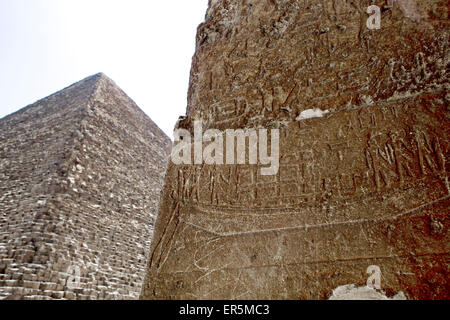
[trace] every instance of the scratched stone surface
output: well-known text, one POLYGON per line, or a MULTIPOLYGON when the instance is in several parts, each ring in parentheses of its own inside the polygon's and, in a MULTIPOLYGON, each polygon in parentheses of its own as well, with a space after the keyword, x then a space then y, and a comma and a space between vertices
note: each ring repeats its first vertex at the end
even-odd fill
POLYGON ((445 0, 354 1, 350 0, 295 1, 283 0, 210 0, 205 22, 198 28, 196 53, 193 59, 186 117, 181 117, 177 127, 193 131, 193 120, 201 119, 205 128, 227 129, 248 128, 280 128, 281 159, 279 173, 273 176, 259 176, 259 165, 169 165, 162 201, 150 253, 149 272, 141 295, 142 299, 328 299, 335 288, 350 284, 364 286, 369 276, 366 272, 368 265, 378 265, 382 271, 381 286, 388 297, 403 292, 408 299, 450 299, 449 280, 449 120, 449 2, 445 0), (381 30, 368 30, 366 23, 369 16, 365 10, 371 5, 379 5, 382 13, 381 30), (316 108, 328 111, 323 118, 299 120, 302 111, 316 108))
POLYGON ((159 197, 171 144, 168 137, 104 74, 90 77, 0 120, 0 299, 138 299, 142 285, 159 197))

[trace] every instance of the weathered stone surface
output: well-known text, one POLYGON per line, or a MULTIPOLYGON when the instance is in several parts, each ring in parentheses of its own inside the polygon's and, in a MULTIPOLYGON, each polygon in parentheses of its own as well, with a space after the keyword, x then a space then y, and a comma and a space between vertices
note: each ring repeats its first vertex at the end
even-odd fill
POLYGON ((349 285, 345 286, 342 286, 334 290, 332 295, 329 300, 406 300, 403 292, 399 293, 390 299, 385 295, 377 291, 376 289, 368 287, 360 287, 358 288, 354 285, 349 285))
POLYGON ((205 23, 199 27, 196 52, 192 67, 187 116, 177 126, 192 131, 194 120, 201 119, 205 128, 229 129, 244 128, 280 128, 280 170, 276 176, 261 177, 257 166, 169 165, 160 211, 151 248, 149 271, 142 294, 142 299, 328 299, 336 287, 352 283, 364 287, 369 276, 366 272, 368 266, 378 265, 382 272, 382 289, 390 296, 402 291, 408 299, 450 299, 449 280, 449 150, 449 25, 447 0, 402 1, 362 1, 216 0, 210 2, 205 23), (366 8, 377 4, 382 10, 381 30, 368 30, 366 8), (326 111, 321 118, 309 119, 306 115, 317 114, 314 108, 326 111))
POLYGON ((0 299, 133 299, 137 298, 141 289, 155 217, 171 142, 165 134, 110 80, 102 73, 88 78, 0 120, 0 299))

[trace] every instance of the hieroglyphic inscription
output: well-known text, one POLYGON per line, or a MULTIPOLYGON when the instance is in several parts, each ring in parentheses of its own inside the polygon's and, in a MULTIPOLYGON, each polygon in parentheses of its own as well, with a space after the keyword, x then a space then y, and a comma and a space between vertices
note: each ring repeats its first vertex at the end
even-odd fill
MULTIPOLYGON (((446 161, 444 153, 447 143, 439 138, 439 133, 415 122, 414 118, 425 112, 432 114, 426 108, 419 105, 409 98, 400 104, 366 107, 352 111, 337 113, 315 128, 304 130, 293 125, 285 130, 287 134, 282 142, 280 170, 276 176, 263 177, 259 173, 258 166, 213 166, 195 167, 187 166, 178 170, 178 198, 204 206, 217 206, 241 208, 278 208, 295 207, 302 204, 316 204, 325 200, 342 199, 359 196, 405 186, 407 183, 435 177, 444 174, 446 161), (336 126, 338 132, 332 132, 327 138, 321 138, 322 126, 329 126, 329 122, 342 123, 336 126), (395 123, 401 119, 411 121, 400 127, 395 123)), ((443 104, 437 104, 434 113, 440 114, 445 111, 443 104)), ((437 128, 440 120, 434 119, 437 128)))
POLYGON ((152 259, 143 298, 213 299, 326 299, 334 288, 351 283, 365 284, 367 266, 374 265, 382 267, 384 288, 393 292, 403 291, 408 298, 448 298, 448 269, 449 145, 448 42, 448 3, 443 0, 356 1, 352 0, 290 1, 268 0, 211 0, 205 22, 199 28, 188 99, 188 114, 183 127, 192 130, 192 122, 201 118, 208 129, 280 129, 280 166, 276 175, 264 176, 259 174, 262 165, 172 165, 167 174, 166 196, 162 204, 155 235, 158 240, 152 247, 152 259), (379 30, 367 28, 367 8, 372 5, 380 8, 382 22, 379 30), (311 119, 300 117, 304 112, 319 109, 323 117, 311 119))

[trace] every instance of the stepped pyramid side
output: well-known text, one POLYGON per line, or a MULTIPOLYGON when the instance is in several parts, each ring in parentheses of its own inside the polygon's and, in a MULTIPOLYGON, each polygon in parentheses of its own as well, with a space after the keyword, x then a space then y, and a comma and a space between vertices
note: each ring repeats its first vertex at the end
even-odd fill
POLYGON ((276 176, 262 176, 259 171, 265 165, 178 165, 170 164, 150 252, 149 272, 141 297, 149 299, 328 299, 336 288, 347 285, 365 286, 369 278, 368 270, 378 270, 382 289, 390 297, 402 291, 408 299, 449 299, 449 168, 450 117, 449 110, 449 2, 445 0, 352 1, 348 0, 299 1, 281 0, 210 0, 205 22, 198 28, 196 53, 192 64, 187 114, 177 125, 193 133, 195 120, 201 120, 204 129, 280 129, 280 165, 276 176), (368 8, 375 4, 381 14, 380 29, 370 28, 368 8), (304 115, 319 114, 324 117, 310 118, 304 115))
POLYGON ((171 142, 167 136, 147 117, 125 93, 103 74, 96 74, 0 120, 0 298, 23 299, 134 299, 138 297, 144 276, 147 257, 145 250, 151 241, 155 217, 171 142))

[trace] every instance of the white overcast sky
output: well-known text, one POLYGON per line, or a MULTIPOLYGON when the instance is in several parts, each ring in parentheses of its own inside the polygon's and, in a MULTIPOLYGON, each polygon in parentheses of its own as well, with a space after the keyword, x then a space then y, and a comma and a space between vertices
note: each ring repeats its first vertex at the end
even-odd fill
POLYGON ((191 60, 195 47, 195 36, 197 27, 204 19, 208 0, 0 0, 0 118, 53 93, 92 74, 103 72, 118 84, 144 111, 162 129, 172 138, 173 128, 179 116, 185 114, 187 93, 191 60))

